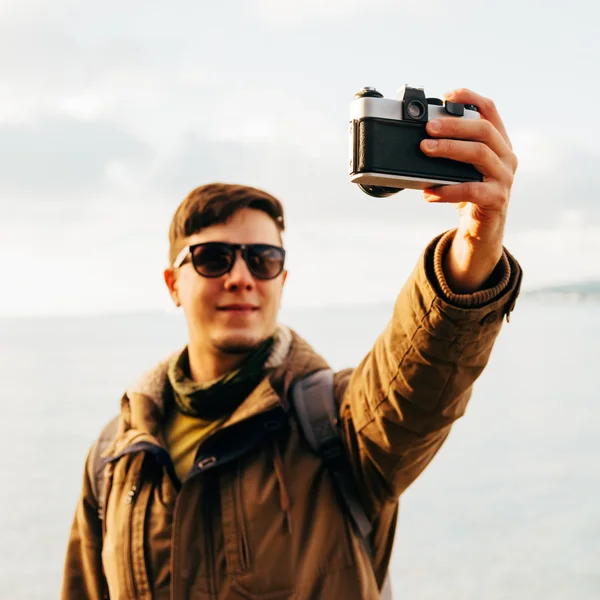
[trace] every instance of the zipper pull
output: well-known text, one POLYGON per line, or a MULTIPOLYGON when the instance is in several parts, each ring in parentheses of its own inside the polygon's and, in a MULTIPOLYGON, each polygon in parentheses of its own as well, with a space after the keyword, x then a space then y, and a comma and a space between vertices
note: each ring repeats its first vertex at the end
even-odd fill
POLYGON ((131 504, 136 493, 138 489, 138 484, 134 482, 131 489, 128 493, 125 499, 125 504, 131 504))

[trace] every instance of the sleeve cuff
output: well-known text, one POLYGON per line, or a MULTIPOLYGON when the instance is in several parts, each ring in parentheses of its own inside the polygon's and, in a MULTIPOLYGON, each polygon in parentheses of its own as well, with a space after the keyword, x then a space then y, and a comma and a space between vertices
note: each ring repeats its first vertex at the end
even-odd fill
POLYGON ((444 233, 438 240, 433 253, 433 267, 438 289, 442 298, 450 304, 463 308, 475 308, 483 306, 501 296, 509 284, 511 277, 511 265, 505 249, 500 260, 490 278, 481 290, 467 294, 457 294, 452 291, 448 284, 442 268, 444 256, 450 245, 456 233, 455 229, 444 233))

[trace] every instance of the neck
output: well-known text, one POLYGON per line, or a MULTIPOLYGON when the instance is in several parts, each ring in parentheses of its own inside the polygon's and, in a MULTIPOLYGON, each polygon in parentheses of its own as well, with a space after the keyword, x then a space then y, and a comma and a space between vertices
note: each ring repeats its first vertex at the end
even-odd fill
POLYGON ((237 368, 244 360, 248 355, 248 353, 234 354, 227 354, 217 351, 208 351, 195 345, 190 343, 188 347, 190 374, 192 380, 200 383, 209 382, 214 380, 237 368))

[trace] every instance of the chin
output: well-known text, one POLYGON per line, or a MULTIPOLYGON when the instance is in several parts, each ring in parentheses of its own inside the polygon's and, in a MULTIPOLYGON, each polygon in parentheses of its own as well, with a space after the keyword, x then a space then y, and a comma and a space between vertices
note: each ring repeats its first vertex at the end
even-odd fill
POLYGON ((253 331, 234 330, 232 331, 225 331, 221 332, 213 338, 213 342, 214 346, 224 353, 229 354, 244 354, 249 352, 268 337, 263 332, 253 331))

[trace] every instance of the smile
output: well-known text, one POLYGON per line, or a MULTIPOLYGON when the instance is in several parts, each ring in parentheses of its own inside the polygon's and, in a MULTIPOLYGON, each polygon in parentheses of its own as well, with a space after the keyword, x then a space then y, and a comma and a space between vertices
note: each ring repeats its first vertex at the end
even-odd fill
POLYGON ((216 309, 223 312, 240 313, 250 313, 258 310, 258 307, 252 305, 242 304, 234 304, 225 306, 219 307, 216 309))

